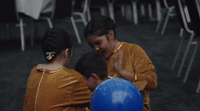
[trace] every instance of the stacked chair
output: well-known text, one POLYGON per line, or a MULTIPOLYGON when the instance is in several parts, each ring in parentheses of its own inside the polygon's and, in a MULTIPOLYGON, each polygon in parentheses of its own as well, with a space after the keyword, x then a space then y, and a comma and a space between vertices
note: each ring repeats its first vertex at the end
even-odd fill
POLYGON ((2 1, 0 4, 0 26, 4 27, 5 26, 7 25, 8 26, 11 24, 15 24, 15 26, 19 26, 20 28, 21 45, 21 50, 24 51, 25 51, 25 43, 24 30, 23 19, 21 16, 20 18, 16 10, 15 0, 10 0, 12 1, 2 1))
POLYGON ((99 9, 101 16, 106 16, 110 13, 107 13, 108 5, 106 0, 97 1, 91 0, 90 0, 90 4, 89 5, 91 6, 89 6, 91 10, 92 13, 92 10, 99 9))
POLYGON ((107 15, 112 19, 115 21, 114 6, 115 0, 102 0, 100 1, 96 0, 98 1, 92 0, 90 2, 90 7, 93 8, 99 8, 102 16, 107 16, 107 15), (107 12, 108 9, 108 14, 107 12))
MULTIPOLYGON (((162 0, 163 2, 164 8, 167 12, 167 14, 164 20, 163 26, 161 30, 161 35, 164 35, 165 30, 169 19, 170 17, 174 17, 176 15, 175 11, 174 0, 162 0)), ((156 27, 156 31, 154 32, 158 33, 159 30, 162 22, 162 18, 160 21, 159 19, 157 26, 156 27)))
MULTIPOLYGON (((75 19, 75 22, 83 22, 84 26, 85 24, 85 27, 89 20, 90 21, 91 20, 90 9, 89 8, 90 0, 82 0, 81 4, 80 2, 81 6, 78 8, 73 8, 73 13, 72 14, 75 18, 75 16, 79 16, 81 18, 79 19, 75 19)), ((75 0, 75 4, 81 1, 79 0, 75 0)))
POLYGON ((145 16, 145 10, 146 12, 145 6, 149 7, 148 8, 149 19, 152 20, 156 20, 160 21, 161 19, 161 7, 160 0, 131 0, 132 7, 133 19, 134 24, 138 24, 138 15, 137 10, 139 5, 140 9, 140 11, 142 16, 145 16), (152 10, 154 6, 156 10, 156 17, 153 17, 153 13, 152 10))
MULTIPOLYGON (((122 0, 124 1, 120 0, 115 0, 114 5, 114 7, 120 7, 121 11, 122 18, 123 17, 127 19, 125 20, 132 22, 132 18, 134 19, 134 16, 131 16, 134 14, 131 12, 135 10, 131 10, 131 5, 133 7, 131 4, 131 0, 122 0)), ((137 23, 134 22, 134 20, 133 21, 136 25, 137 23)), ((136 11, 135 13, 137 13, 136 11)))
MULTIPOLYGON (((199 26, 200 28, 200 4, 199 0, 185 0, 186 2, 186 6, 187 6, 190 17, 191 22, 193 29, 194 32, 197 37, 198 37, 196 43, 193 53, 188 66, 187 69, 183 82, 186 82, 190 71, 195 57, 199 43, 200 35, 199 26)), ((200 87, 200 79, 197 87, 196 92, 199 93, 200 87)))
MULTIPOLYGON (((199 36, 197 40, 198 41, 193 40, 194 36, 198 36, 200 35, 200 33, 198 31, 198 27, 200 24, 200 18, 199 13, 196 7, 198 7, 198 5, 200 5, 195 3, 199 0, 194 0, 190 1, 186 0, 176 0, 174 1, 175 5, 175 8, 178 20, 182 29, 191 34, 189 40, 187 44, 186 49, 183 56, 178 72, 177 77, 180 77, 182 71, 185 63, 186 58, 187 60, 187 55, 189 51, 190 47, 192 44, 196 44, 195 47, 194 51, 190 60, 189 65, 187 68, 187 69, 183 82, 185 83, 187 80, 189 73, 191 69, 192 64, 196 53, 199 41, 199 36), (189 14, 191 21, 192 22, 188 22, 186 18, 186 16, 188 16, 189 15, 185 13, 184 9, 187 5, 189 13, 189 14)), ((182 47, 185 36, 183 36, 179 45, 179 47, 176 54, 172 67, 172 69, 174 69, 179 55, 182 47)), ((199 84, 196 92, 199 92, 200 86, 199 84)))
MULTIPOLYGON (((75 20, 73 16, 73 4, 74 6, 73 0, 52 0, 51 3, 52 6, 53 4, 53 10, 50 12, 45 13, 41 13, 38 20, 42 20, 46 20, 48 22, 49 28, 53 28, 54 26, 52 20, 61 19, 65 18, 64 19, 65 21, 68 17, 69 18, 71 22, 75 32, 78 43, 81 44, 81 41, 79 33, 77 27, 75 23, 75 20)), ((37 21, 37 20, 33 20, 33 21, 37 21)), ((33 37, 32 40, 33 42, 33 37)), ((34 29, 33 27, 32 29, 34 29)))

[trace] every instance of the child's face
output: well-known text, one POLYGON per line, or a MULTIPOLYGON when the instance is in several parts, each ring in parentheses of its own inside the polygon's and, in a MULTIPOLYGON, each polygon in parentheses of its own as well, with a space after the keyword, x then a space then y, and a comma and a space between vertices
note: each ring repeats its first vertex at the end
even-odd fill
POLYGON ((109 58, 113 51, 114 47, 111 43, 108 37, 105 35, 101 36, 91 35, 89 36, 88 36, 86 40, 87 40, 88 44, 92 47, 94 51, 96 51, 102 55, 103 55, 104 58, 107 59, 109 58))

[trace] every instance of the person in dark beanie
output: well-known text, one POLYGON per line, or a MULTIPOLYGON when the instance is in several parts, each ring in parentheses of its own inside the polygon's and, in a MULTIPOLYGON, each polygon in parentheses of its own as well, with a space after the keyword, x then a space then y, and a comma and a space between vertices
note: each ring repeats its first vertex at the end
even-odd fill
POLYGON ((90 105, 90 99, 92 94, 87 85, 82 75, 76 71, 72 69, 68 69, 68 66, 71 60, 72 56, 72 44, 70 40, 68 33, 61 29, 57 28, 52 28, 45 33, 42 40, 42 48, 45 59, 49 62, 42 64, 36 65, 32 70, 29 76, 27 83, 27 89, 24 97, 23 106, 23 111, 75 111, 86 111, 90 105))
POLYGON ((121 42, 116 39, 116 30, 115 32, 116 27, 114 22, 111 18, 103 16, 102 17, 98 17, 94 18, 90 21, 88 23, 86 26, 84 33, 85 38, 93 50, 97 52, 103 56, 107 63, 107 67, 108 75, 114 78, 122 78, 128 80, 134 84, 141 90, 141 95, 142 93, 144 103, 144 107, 143 111, 150 111, 150 107, 149 104, 150 98, 149 91, 155 90, 157 86, 157 77, 155 69, 155 67, 152 62, 149 58, 144 50, 139 45, 125 42, 121 42))

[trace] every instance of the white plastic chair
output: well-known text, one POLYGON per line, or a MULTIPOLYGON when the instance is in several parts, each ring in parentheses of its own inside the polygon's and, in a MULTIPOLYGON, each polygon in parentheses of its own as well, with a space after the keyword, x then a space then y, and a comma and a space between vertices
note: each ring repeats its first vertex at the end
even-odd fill
POLYGON ((16 7, 16 2, 15 0, 13 1, 9 1, 9 2, 7 1, 1 2, 0 18, 0 25, 5 25, 10 26, 7 24, 15 23, 16 25, 14 26, 18 26, 20 27, 20 31, 21 45, 21 51, 25 51, 25 40, 24 31, 24 27, 23 18, 18 15, 16 7))
POLYGON ((133 23, 137 25, 138 23, 138 19, 137 6, 137 0, 131 0, 132 10, 133 15, 132 13, 133 19, 133 23))
POLYGON ((114 6, 115 0, 103 0, 99 1, 91 0, 90 7, 93 8, 100 8, 101 16, 107 16, 107 13, 109 17, 115 21, 115 19, 114 6))
POLYGON ((161 10, 160 1, 158 0, 143 0, 145 1, 141 0, 131 0, 132 9, 132 13, 133 19, 134 24, 138 24, 138 15, 137 8, 138 10, 137 6, 139 5, 140 7, 141 15, 144 16, 145 16, 145 5, 149 6, 148 7, 148 12, 150 21, 151 20, 156 20, 160 21, 161 17, 161 10), (156 17, 153 17, 152 8, 152 4, 155 4, 156 12, 156 17))
POLYGON ((54 27, 52 21, 50 20, 54 19, 57 19, 69 17, 75 32, 76 37, 79 44, 81 44, 81 41, 78 30, 76 26, 74 17, 72 15, 73 11, 72 13, 73 9, 73 1, 71 0, 52 0, 51 3, 52 6, 53 4, 53 10, 49 13, 41 13, 39 19, 42 19, 47 20, 48 23, 50 28, 53 28, 54 27))
MULTIPOLYGON (((165 35, 164 34, 166 28, 167 22, 168 24, 169 17, 172 17, 176 15, 176 13, 174 13, 175 11, 174 12, 175 8, 172 4, 172 6, 169 6, 167 0, 163 0, 164 6, 167 11, 167 14, 165 19, 164 22, 161 32, 161 35, 165 35)), ((162 22, 162 18, 159 22, 158 20, 158 24, 157 24, 155 32, 158 33, 159 30, 162 22)))
POLYGON ((85 27, 89 20, 90 21, 91 20, 90 9, 89 10, 90 7, 89 6, 90 0, 83 0, 82 3, 82 7, 81 8, 83 9, 77 10, 74 9, 74 11, 72 13, 73 16, 80 16, 80 19, 75 19, 75 22, 83 22, 84 26, 85 24, 85 27))
MULTIPOLYGON (((187 55, 191 45, 194 44, 193 39, 193 38, 195 34, 191 27, 191 26, 187 21, 185 16, 184 7, 181 1, 182 0, 177 0, 175 3, 175 8, 178 20, 182 29, 183 29, 187 32, 191 34, 189 40, 187 44, 186 49, 183 56, 178 72, 177 77, 180 77, 183 67, 185 63, 185 61, 187 57, 187 55)), ((181 39, 177 52, 175 58, 173 62, 172 69, 174 69, 180 53, 182 46, 182 45, 184 41, 185 37, 184 35, 181 39)))
MULTIPOLYGON (((190 16, 191 24, 192 24, 195 35, 198 36, 195 47, 193 52, 188 66, 185 74, 183 82, 186 82, 189 75, 189 73, 190 71, 195 57, 199 43, 200 39, 200 34, 199 30, 200 22, 200 4, 199 0, 185 0, 187 8, 188 8, 189 16, 190 16)), ((199 81, 196 91, 198 93, 199 93, 200 87, 200 78, 199 81)))

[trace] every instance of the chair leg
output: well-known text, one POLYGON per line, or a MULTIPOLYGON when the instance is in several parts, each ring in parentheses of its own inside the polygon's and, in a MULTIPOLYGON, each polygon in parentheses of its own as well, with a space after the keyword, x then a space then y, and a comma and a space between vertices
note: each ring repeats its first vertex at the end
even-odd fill
POLYGON ((131 14, 132 14, 131 11, 131 6, 127 5, 124 7, 126 7, 125 11, 126 9, 126 20, 128 21, 132 21, 131 14))
POLYGON ((167 13, 167 15, 165 19, 163 27, 161 31, 161 35, 163 35, 165 31, 167 23, 168 23, 169 18, 171 11, 170 13, 170 9, 167 13))
POLYGON ((20 29, 21 43, 21 50, 24 51, 25 51, 25 42, 24 33, 23 22, 23 18, 20 18, 19 22, 20 20, 20 29))
POLYGON ((199 82, 197 86, 196 93, 199 93, 200 87, 200 80, 199 78, 199 82))
POLYGON ((75 33, 79 44, 81 44, 81 41, 78 30, 77 29, 73 16, 70 17, 75 33))
POLYGON ((179 55, 181 50, 182 46, 185 36, 184 35, 181 39, 177 52, 172 66, 172 71, 174 69, 179 55))
POLYGON ((131 0, 132 5, 132 9, 133 15, 132 13, 133 17, 133 22, 136 26, 138 23, 138 19, 137 6, 137 2, 135 0, 131 0))
POLYGON ((104 7, 100 7, 100 10, 101 16, 106 16, 107 15, 106 12, 106 8, 104 7))
POLYGON ((91 19, 90 7, 89 9, 89 7, 88 6, 87 11, 86 15, 87 13, 87 17, 88 23, 91 19))
POLYGON ((157 20, 160 21, 162 17, 161 10, 160 0, 155 0, 156 8, 157 16, 157 20))
POLYGON ((86 26, 87 25, 86 16, 83 14, 80 15, 84 25, 86 26))
POLYGON ((9 38, 11 34, 10 33, 10 26, 11 25, 7 24, 6 25, 7 31, 6 29, 7 34, 6 34, 9 38))
POLYGON ((148 11, 150 20, 153 20, 152 9, 151 4, 148 4, 148 11))
POLYGON ((158 23, 156 27, 156 28, 155 32, 158 33, 158 31, 162 22, 162 17, 161 10, 160 1, 158 0, 155 1, 156 7, 157 19, 158 23))
POLYGON ((187 56, 187 54, 191 45, 194 35, 194 33, 191 34, 191 35, 188 43, 183 57, 182 60, 181 64, 179 68, 179 70, 177 76, 178 77, 180 77, 183 66, 184 66, 185 60, 187 56))
POLYGON ((122 17, 125 17, 125 6, 123 5, 121 5, 120 9, 121 7, 121 11, 122 17))
POLYGON ((53 28, 53 25, 50 18, 47 17, 46 19, 48 23, 50 28, 53 28))
POLYGON ((199 43, 199 38, 198 36, 197 43, 196 44, 191 58, 186 72, 183 82, 186 83, 187 79, 189 75, 190 69, 191 71, 192 64, 194 60, 198 47, 199 43))
POLYGON ((158 33, 160 26, 162 22, 162 20, 159 20, 157 25, 156 28, 155 32, 158 33))
POLYGON ((140 7, 142 17, 143 16, 145 16, 145 9, 144 4, 141 4, 140 7))
POLYGON ((182 37, 183 35, 183 33, 184 29, 182 28, 181 27, 179 36, 182 37))
POLYGON ((113 19, 114 23, 115 21, 114 8, 113 3, 108 2, 109 17, 112 19, 113 19))
POLYGON ((31 41, 30 39, 31 47, 35 46, 34 45, 34 24, 32 19, 31 24, 31 41))

